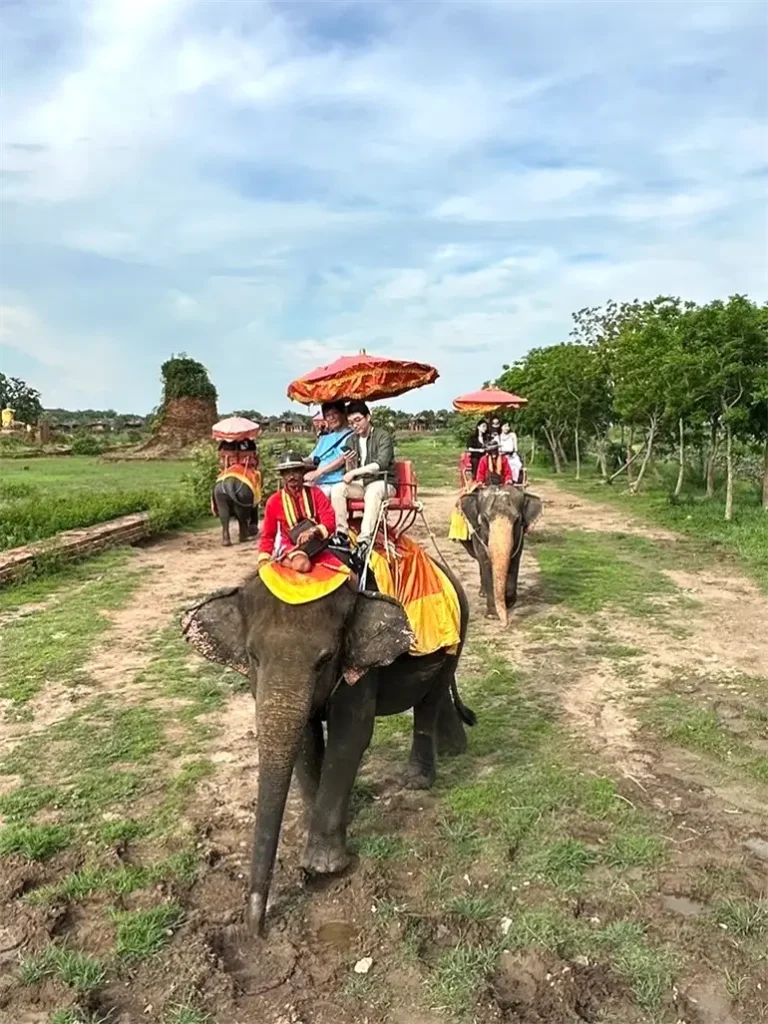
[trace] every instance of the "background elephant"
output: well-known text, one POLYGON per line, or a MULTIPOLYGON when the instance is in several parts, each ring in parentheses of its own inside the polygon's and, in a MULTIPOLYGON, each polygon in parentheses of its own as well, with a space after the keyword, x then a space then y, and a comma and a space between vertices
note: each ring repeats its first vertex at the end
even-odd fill
POLYGON ((519 570, 524 544, 525 532, 541 514, 542 504, 540 499, 518 487, 481 487, 461 498, 460 508, 474 530, 470 540, 462 542, 467 552, 479 562, 481 595, 487 597, 487 615, 499 618, 506 626, 508 609, 516 603, 519 570))
POLYGON ((254 495, 250 485, 234 477, 227 477, 217 481, 213 489, 213 504, 222 525, 222 542, 224 546, 231 546, 231 541, 229 527, 231 518, 236 518, 239 526, 239 542, 243 543, 258 531, 258 504, 254 504, 254 495))
POLYGON ((412 636, 402 605, 385 595, 356 592, 347 584, 322 599, 295 607, 275 599, 257 576, 239 588, 217 593, 187 613, 183 626, 186 637, 208 658, 249 675, 256 706, 258 745, 258 790, 247 921, 254 932, 263 933, 267 899, 290 780, 294 768, 309 812, 309 834, 302 865, 312 873, 333 873, 347 866, 346 831, 349 799, 362 756, 369 745, 376 715, 390 715, 414 708, 413 738, 408 771, 408 785, 428 788, 434 780, 436 751, 458 753, 467 746, 463 723, 474 724, 475 714, 463 705, 456 690, 455 673, 468 622, 468 602, 460 584, 451 576, 459 597, 461 613, 461 643, 455 655, 442 650, 426 656, 410 656, 412 636))

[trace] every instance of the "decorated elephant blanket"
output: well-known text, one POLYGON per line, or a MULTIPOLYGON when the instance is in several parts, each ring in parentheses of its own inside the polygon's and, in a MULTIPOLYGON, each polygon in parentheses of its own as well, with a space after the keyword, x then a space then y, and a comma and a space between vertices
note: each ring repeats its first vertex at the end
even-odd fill
POLYGON ((351 574, 350 569, 329 553, 325 552, 317 560, 313 561, 310 573, 298 573, 287 565, 277 562, 264 564, 259 571, 260 578, 269 591, 277 598, 287 604, 296 605, 305 604, 322 598, 334 592, 347 582, 351 574))
POLYGON ((444 647, 454 651, 460 641, 460 607, 457 593, 448 577, 420 545, 405 534, 396 539, 394 548, 386 553, 379 543, 371 553, 369 564, 380 592, 392 597, 402 604, 416 639, 410 653, 416 655, 426 655, 444 647))
MULTIPOLYGON (((253 494, 253 505, 259 504, 262 496, 262 478, 260 470, 237 463, 227 467, 220 472, 216 479, 216 483, 229 479, 237 480, 250 488, 253 494)), ((218 511, 212 494, 211 501, 211 510, 213 515, 218 515, 218 511)))

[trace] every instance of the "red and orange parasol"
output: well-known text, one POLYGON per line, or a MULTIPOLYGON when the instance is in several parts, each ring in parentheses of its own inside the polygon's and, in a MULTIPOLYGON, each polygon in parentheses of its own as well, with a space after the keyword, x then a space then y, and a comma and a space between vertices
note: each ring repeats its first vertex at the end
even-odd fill
POLYGON ((501 408, 509 408, 518 409, 527 405, 527 399, 510 392, 493 387, 489 387, 460 396, 453 400, 454 407, 457 411, 467 413, 489 413, 501 408))
POLYGON ((355 356, 344 356, 325 366, 320 367, 291 382, 287 390, 288 398, 304 404, 320 404, 344 399, 370 401, 394 398, 411 390, 433 383, 439 376, 438 371, 430 365, 413 361, 373 356, 362 352, 355 356))
POLYGON ((243 417, 236 416, 227 418, 215 424, 212 429, 212 434, 215 439, 226 441, 236 441, 254 439, 261 431, 261 426, 255 422, 243 417))

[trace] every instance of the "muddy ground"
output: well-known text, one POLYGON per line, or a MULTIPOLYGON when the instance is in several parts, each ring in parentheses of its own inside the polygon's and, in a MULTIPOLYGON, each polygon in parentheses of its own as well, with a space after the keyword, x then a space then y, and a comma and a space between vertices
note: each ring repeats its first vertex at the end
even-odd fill
MULTIPOLYGON (((506 631, 484 616, 474 562, 444 538, 454 497, 447 491, 428 494, 425 507, 440 547, 467 589, 474 615, 459 685, 481 719, 464 757, 440 764, 437 789, 425 795, 403 789, 408 722, 383 723, 363 769, 351 832, 358 856, 344 876, 322 882, 305 879, 298 866, 303 836, 299 796, 291 794, 273 887, 270 935, 262 942, 248 938, 242 927, 255 783, 256 754, 252 700, 233 677, 220 684, 175 636, 179 609, 200 594, 240 581, 254 563, 252 547, 222 551, 215 531, 177 537, 145 547, 129 563, 139 582, 75 672, 45 682, 19 710, 11 701, 2 724, 2 794, 24 793, 5 817, 34 826, 67 821, 77 838, 37 861, 14 851, 2 859, 0 1021, 75 1021, 300 1024, 440 1024, 458 1020, 526 1024, 595 1021, 757 1024, 768 1017, 768 973, 765 960, 768 841, 765 796, 768 599, 732 566, 696 555, 677 537, 545 484, 532 485, 544 501, 544 514, 524 553, 519 601, 506 631), (68 800, 82 773, 93 773, 99 746, 120 728, 127 708, 153 737, 104 762, 105 773, 136 772, 132 792, 91 804, 68 800), (115 912, 138 913, 158 905, 174 907, 155 951, 145 956, 120 955, 115 912), (105 965, 99 981, 73 983, 59 970, 28 967, 52 943, 86 953, 105 965), (517 790, 534 777, 550 788, 521 828, 509 824, 517 790), (109 881, 180 854, 191 857, 189 870, 159 869, 121 890, 109 881), (103 871, 93 886, 71 884, 91 865, 103 871), (62 783, 69 787, 48 802, 39 790, 62 783), (90 762, 74 751, 80 742, 96 746, 90 762)), ((43 616, 63 595, 57 593, 12 613, 9 622, 43 616)))

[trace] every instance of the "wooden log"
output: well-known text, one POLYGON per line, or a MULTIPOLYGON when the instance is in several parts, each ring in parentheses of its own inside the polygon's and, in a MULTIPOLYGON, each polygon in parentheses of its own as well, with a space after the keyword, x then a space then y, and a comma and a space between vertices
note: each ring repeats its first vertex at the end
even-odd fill
POLYGON ((70 560, 84 557, 118 544, 132 545, 150 534, 149 513, 142 512, 124 516, 89 527, 64 531, 51 538, 0 553, 0 587, 13 582, 30 570, 38 560, 48 558, 70 560))

